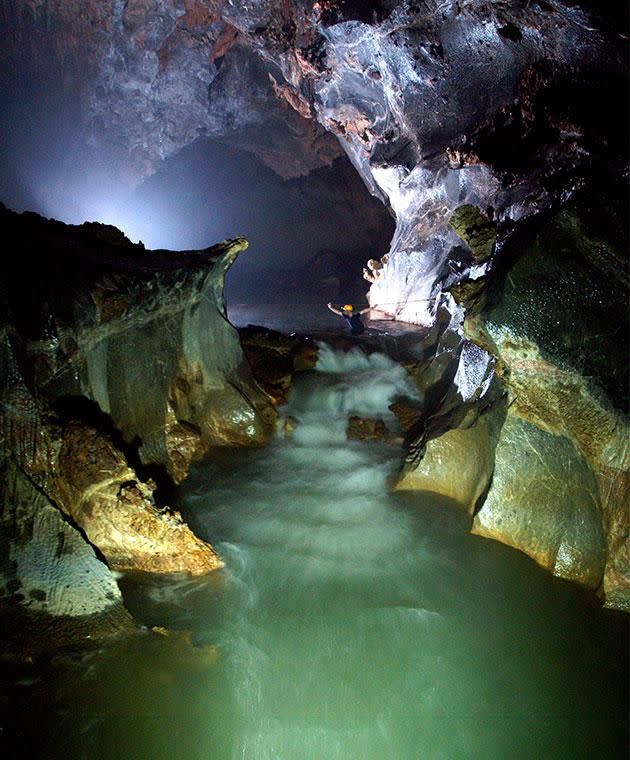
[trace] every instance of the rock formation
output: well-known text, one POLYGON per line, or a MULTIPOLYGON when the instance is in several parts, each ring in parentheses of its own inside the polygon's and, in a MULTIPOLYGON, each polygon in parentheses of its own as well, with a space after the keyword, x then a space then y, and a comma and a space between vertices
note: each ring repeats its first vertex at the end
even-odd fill
POLYGON ((1 595, 5 601, 18 602, 24 613, 38 613, 52 619, 92 621, 87 628, 96 627, 100 631, 119 630, 130 626, 131 620, 124 607, 120 591, 112 574, 77 528, 72 525, 40 489, 13 463, 6 459, 2 468, 2 512, 0 520, 2 551, 0 561, 1 595))
POLYGON ((268 329, 249 325, 239 331, 242 347, 254 374, 260 384, 277 406, 286 403, 294 373, 314 368, 317 362, 318 345, 312 340, 294 335, 290 336, 268 329))
MULTIPOLYGON (((431 328, 425 355, 409 368, 425 396, 423 409, 401 409, 409 452, 399 486, 447 492, 464 457, 468 465, 453 494, 474 516, 474 529, 524 550, 553 571, 600 591, 609 605, 628 607, 627 303, 627 203, 617 203, 627 193, 627 8, 564 0, 447 1, 255 0, 143 0, 97 3, 3 0, 0 7, 7 34, 0 53, 6 62, 31 59, 36 70, 54 64, 81 94, 82 118, 91 148, 116 157, 116 170, 136 181, 155 171, 156 163, 204 135, 251 151, 283 177, 296 176, 330 164, 343 150, 370 191, 389 208, 397 225, 388 255, 365 266, 371 302, 391 317, 431 328), (550 494, 546 512, 535 495, 550 494)), ((28 292, 9 286, 5 371, 8 387, 27 387, 30 393, 4 405, 43 420, 55 401, 78 395, 94 400, 129 444, 137 438, 140 462, 165 466, 176 481, 184 477, 191 462, 223 444, 264 443, 275 415, 268 397, 256 386, 220 304, 220 275, 240 245, 174 256, 134 252, 108 229, 90 229, 100 241, 81 262, 91 279, 77 283, 70 246, 53 246, 41 285, 28 292), (60 266, 64 268, 62 296, 45 285, 60 266), (26 300, 17 310, 13 294, 26 300)), ((277 400, 284 395, 291 362, 285 357, 275 365, 268 390, 277 400)), ((33 261, 21 248, 22 278, 28 282, 33 261)), ((131 502, 149 498, 148 490, 136 486, 131 502)))
POLYGON ((507 416, 494 406, 470 426, 467 421, 450 424, 450 429, 429 439, 421 462, 413 461, 398 487, 439 492, 459 502, 474 515, 472 531, 521 549, 556 574, 598 591, 610 607, 630 608, 630 558, 628 502, 630 478, 628 447, 630 432, 627 416, 627 363, 619 362, 619 354, 628 355, 627 291, 623 266, 618 266, 624 246, 615 231, 621 213, 611 200, 598 217, 591 213, 592 197, 581 194, 575 204, 548 217, 515 245, 518 253, 495 278, 495 293, 462 298, 469 309, 464 324, 465 335, 494 357, 496 374, 507 394, 507 416))
POLYGON ((154 503, 155 484, 148 474, 161 466, 176 481, 184 478, 191 463, 219 446, 262 445, 272 431, 275 413, 268 396, 258 386, 241 351, 238 334, 226 319, 222 295, 224 272, 247 243, 242 240, 228 241, 205 251, 173 253, 165 251, 151 252, 131 243, 115 229, 96 224, 73 227, 29 214, 20 215, 1 209, 3 234, 12 241, 12 256, 3 258, 0 434, 6 475, 2 519, 5 554, 2 570, 4 596, 29 608, 64 616, 97 615, 123 606, 110 571, 132 569, 163 573, 206 573, 223 565, 210 545, 196 537, 177 514, 154 503), (90 580, 84 591, 73 590, 78 573, 90 580), (71 589, 66 603, 60 597, 60 588, 71 589))
POLYGON ((628 355, 628 296, 623 268, 616 265, 625 249, 615 239, 614 222, 620 218, 611 200, 598 220, 589 210, 592 201, 586 198, 554 215, 541 226, 507 274, 501 299, 468 320, 467 333, 497 356, 509 400, 509 413, 497 447, 497 465, 488 498, 474 519, 473 530, 521 548, 558 575, 576 580, 601 591, 608 605, 630 609, 630 557, 628 500, 630 495, 630 428, 627 417, 628 362, 618 358, 628 355))

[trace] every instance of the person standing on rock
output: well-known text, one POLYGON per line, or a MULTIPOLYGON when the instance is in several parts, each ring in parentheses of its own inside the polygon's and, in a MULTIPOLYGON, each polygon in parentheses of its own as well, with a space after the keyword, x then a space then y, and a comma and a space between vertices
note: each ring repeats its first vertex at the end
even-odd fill
POLYGON ((344 318, 350 329, 351 335, 358 335, 364 332, 365 328, 361 316, 369 311, 373 307, 368 307, 362 310, 355 310, 352 304, 348 304, 344 305, 341 310, 334 308, 329 301, 327 308, 334 313, 344 318))

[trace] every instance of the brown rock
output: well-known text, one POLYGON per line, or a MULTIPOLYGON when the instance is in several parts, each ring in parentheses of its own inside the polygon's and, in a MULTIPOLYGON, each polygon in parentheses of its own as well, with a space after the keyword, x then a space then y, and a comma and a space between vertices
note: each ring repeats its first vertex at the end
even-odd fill
POLYGON ((496 226, 477 207, 470 205, 462 205, 456 209, 451 218, 450 223, 453 229, 469 247, 476 262, 482 262, 489 259, 494 249, 496 238, 496 226))
POLYGON ((141 481, 127 463, 122 453, 115 448, 108 436, 85 424, 75 421, 59 429, 45 424, 38 427, 38 447, 46 456, 24 458, 21 464, 25 470, 50 498, 83 532, 92 545, 98 548, 112 569, 165 573, 186 572, 197 575, 219 568, 223 564, 210 545, 195 536, 178 514, 156 508, 153 498, 153 486, 141 481))
POLYGON ((459 282, 451 287, 450 291, 456 302, 464 307, 468 314, 482 309, 485 301, 486 283, 486 277, 481 277, 475 280, 467 280, 459 282))
POLYGON ((412 429, 422 418, 423 412, 421 409, 403 404, 399 402, 395 402, 389 406, 390 411, 395 415, 398 424, 402 431, 405 433, 412 429))
POLYGON ((167 467, 168 472, 176 483, 182 482, 188 475, 191 463, 196 460, 203 449, 201 442, 201 432, 197 426, 187 423, 178 421, 169 403, 167 421, 165 427, 165 445, 168 458, 167 467))
POLYGON ((106 436, 81 424, 74 423, 67 426, 63 433, 54 477, 47 479, 59 505, 84 532, 90 542, 102 552, 111 568, 119 570, 138 570, 163 573, 186 572, 197 575, 219 568, 223 564, 210 545, 195 536, 177 513, 160 510, 155 505, 150 486, 138 479, 135 473, 127 464, 122 454, 116 450, 106 436))
POLYGON ((283 334, 265 328, 250 327, 240 330, 241 344, 255 378, 277 406, 285 403, 291 386, 294 373, 314 368, 317 362, 318 347, 308 339, 283 334))
POLYGON ((402 444, 402 438, 400 435, 390 431, 382 419, 367 419, 356 416, 350 416, 348 420, 348 425, 346 433, 348 439, 381 442, 392 444, 402 444))
POLYGON ((501 433, 496 452, 496 463, 491 488, 483 505, 474 518, 472 533, 493 538, 523 551, 556 575, 579 583, 593 589, 599 588, 603 578, 606 559, 606 538, 602 525, 596 480, 580 452, 568 439, 548 433, 510 412, 501 433))
MULTIPOLYGON (((630 545, 628 540, 630 491, 630 430, 627 423, 589 382, 574 370, 560 367, 542 356, 537 345, 531 341, 505 330, 497 330, 492 335, 477 321, 471 321, 471 327, 484 345, 491 346, 500 359, 501 376, 510 393, 512 415, 555 437, 558 446, 563 446, 563 438, 572 441, 592 473, 596 484, 599 523, 607 544, 606 563, 601 590, 608 605, 623 609, 630 609, 630 545)), ((554 555, 551 547, 546 556, 554 555)))
POLYGON ((499 433, 502 417, 499 409, 495 408, 481 415, 471 427, 449 430, 438 437, 428 441, 424 456, 416 467, 406 471, 396 486, 396 490, 407 490, 431 492, 442 495, 460 504, 471 514, 480 498, 486 491, 491 480, 494 467, 495 448, 499 433))
POLYGON ((285 416, 282 421, 282 431, 285 437, 290 438, 293 434, 296 428, 298 423, 297 419, 293 416, 285 416))
POLYGON ((77 529, 50 500, 13 462, 0 466, 0 529, 2 533, 4 557, 0 567, 0 599, 14 610, 18 608, 34 616, 26 630, 36 639, 46 627, 58 628, 54 621, 65 619, 69 627, 94 635, 101 635, 132 627, 131 619, 124 607, 121 592, 112 574, 77 529))

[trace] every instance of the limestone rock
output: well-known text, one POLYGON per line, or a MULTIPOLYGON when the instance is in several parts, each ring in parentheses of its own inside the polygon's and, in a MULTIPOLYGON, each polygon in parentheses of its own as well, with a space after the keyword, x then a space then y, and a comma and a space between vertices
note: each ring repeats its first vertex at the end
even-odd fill
MULTIPOLYGON (((607 540, 607 557, 602 590, 606 606, 630 612, 630 468, 609 467, 601 466, 596 473, 602 505, 602 517, 604 530, 607 540)), ((626 434, 623 446, 627 450, 630 440, 630 431, 626 434)))
POLYGON ((546 432, 510 413, 501 432, 496 451, 496 464, 491 488, 483 505, 474 518, 472 533, 496 539, 522 550, 556 575, 579 583, 593 589, 598 589, 603 579, 606 557, 606 541, 601 520, 597 483, 587 464, 576 448, 569 440, 546 432))
POLYGON ((385 422, 381 419, 367 419, 352 415, 348 420, 347 435, 348 439, 381 442, 394 445, 402 443, 402 437, 394 431, 390 431, 385 422))
POLYGON ((295 373, 315 368, 317 360, 318 347, 312 340, 295 336, 289 336, 267 328, 250 326, 239 331, 242 347, 256 379, 275 403, 280 406, 285 403, 295 373))
MULTIPOLYGON (((280 77, 277 68, 243 44, 234 44, 221 61, 220 68, 208 88, 205 118, 202 128, 205 134, 252 153, 284 179, 300 177, 321 167, 330 166, 342 153, 336 140, 313 117, 312 107, 299 90, 290 84, 277 81, 280 77)), ((151 99, 147 97, 147 107, 152 107, 151 99)), ((182 73, 177 72, 177 77, 183 79, 182 73)))
MULTIPOLYGON (((81 541, 86 539, 100 551, 112 569, 166 573, 183 572, 203 574, 221 567, 222 563, 209 544, 196 537, 177 513, 156 507, 153 497, 154 485, 143 482, 128 464, 123 453, 115 447, 109 435, 84 422, 67 418, 60 425, 57 417, 43 411, 32 398, 29 407, 13 408, 0 417, 0 429, 4 435, 4 445, 28 480, 36 485, 49 502, 53 504, 82 531, 81 541), (24 429, 30 431, 27 441, 22 438, 24 429)), ((53 531, 47 538, 52 545, 56 542, 53 531)))
POLYGON ((449 290, 456 302, 464 307, 468 314, 475 312, 482 308, 485 302, 485 296, 487 280, 484 276, 474 280, 465 279, 451 286, 449 290))
POLYGON ((596 200, 585 192, 576 197, 571 205, 542 222, 531 221, 528 230, 503 243, 503 249, 511 258, 511 266, 495 279, 491 301, 481 319, 497 342, 511 350, 521 363, 527 361, 529 349, 518 341, 526 341, 533 347, 531 355, 537 354, 563 371, 571 370, 600 388, 617 409, 627 412, 630 364, 618 359, 629 352, 628 311, 628 273, 627 240, 622 231, 627 219, 627 209, 615 194, 621 189, 613 187, 609 193, 603 192, 596 200))
POLYGON ((510 430, 521 430, 513 445, 527 448, 528 440, 535 441, 556 480, 546 475, 543 467, 531 471, 526 456, 514 457, 510 479, 517 491, 519 481, 529 482, 527 487, 542 501, 528 538, 525 520, 531 506, 521 494, 513 503, 501 499, 500 478, 495 480, 487 502, 479 513, 475 528, 526 551, 555 573, 575 579, 598 590, 607 605, 630 610, 630 453, 630 425, 627 418, 628 362, 618 359, 628 353, 627 306, 627 279, 619 263, 624 237, 618 230, 622 212, 610 198, 596 201, 582 195, 570 206, 532 229, 520 244, 513 266, 506 272, 500 300, 495 293, 486 310, 465 319, 465 334, 496 357, 496 372, 507 391, 510 405, 510 430), (570 481, 579 474, 584 482, 582 502, 575 496, 576 509, 569 508, 562 474, 553 465, 554 446, 560 463, 564 461, 571 489, 578 490, 579 481, 570 481), (549 508, 548 521, 541 520, 543 503, 549 508), (600 536, 604 543, 603 561, 598 558, 600 536), (562 539, 553 524, 556 518, 563 531, 562 539), (586 532, 591 530, 594 543, 589 547, 586 532), (500 524, 503 503, 506 515, 500 524), (519 519, 518 504, 525 510, 519 519))
POLYGON ((222 290, 226 271, 248 244, 244 239, 230 240, 199 252, 148 251, 105 229, 95 234, 95 225, 72 226, 2 210, 0 219, 7 235, 15 237, 15 266, 4 272, 8 322, 14 326, 23 375, 48 405, 69 397, 92 398, 128 442, 139 438, 142 463, 165 466, 176 481, 184 478, 192 461, 202 459, 208 450, 218 446, 261 445, 269 440, 276 416, 272 405, 254 379, 241 349, 238 333, 226 319, 222 290), (31 289, 25 295, 23 282, 31 281, 31 289))
POLYGON ((107 565, 98 558, 94 550, 41 491, 12 463, 6 462, 2 469, 0 535, 2 550, 0 554, 0 597, 4 603, 19 605, 23 610, 56 618, 84 618, 82 626, 103 632, 131 628, 131 619, 125 609, 119 588, 107 565))
MULTIPOLYGON (((595 483, 599 525, 595 532, 606 540, 605 567, 599 590, 607 605, 630 610, 630 543, 629 539, 630 427, 627 416, 628 363, 618 358, 628 353, 627 296, 624 292, 625 269, 616 265, 622 243, 617 228, 620 213, 612 201, 603 210, 583 196, 533 231, 511 269, 506 273, 500 301, 497 297, 482 313, 466 317, 465 334, 497 357, 497 372, 509 394, 510 414, 531 426, 544 439, 547 450, 557 445, 560 459, 567 444, 574 447, 595 483), (613 269, 619 282, 612 288, 610 279, 613 269)), ((509 537, 514 521, 504 524, 503 539, 528 551, 530 547, 522 530, 509 537)), ((564 555, 575 554, 578 567, 584 550, 569 541, 581 539, 578 530, 566 532, 564 555)), ((556 549, 551 536, 546 550, 542 532, 535 550, 549 568, 556 549)), ((498 513, 500 502, 495 500, 493 510, 498 513)))
POLYGON ((396 490, 407 490, 432 492, 446 497, 464 507, 471 515, 480 498, 487 490, 493 475, 494 468, 495 448, 501 426, 502 416, 499 408, 483 413, 470 427, 460 427, 446 431, 441 435, 428 441, 424 455, 416 468, 407 469, 400 481, 396 485, 396 490))
POLYGON ((54 475, 39 475, 61 508, 83 531, 89 541, 101 551, 112 569, 165 573, 187 572, 194 575, 204 574, 224 565, 209 544, 196 537, 178 514, 158 509, 153 501, 152 488, 140 480, 121 455, 104 435, 81 424, 70 422, 63 429, 54 475))
POLYGON ((289 439, 293 436, 295 429, 297 428, 298 422, 297 418, 291 415, 281 418, 281 430, 284 436, 289 439))
MULTIPOLYGON (((266 441, 273 427, 275 410, 252 376, 235 331, 224 316, 222 289, 225 271, 247 242, 231 241, 203 252, 150 252, 132 244, 112 227, 87 224, 76 228, 30 214, 18 215, 1 209, 5 233, 13 235, 16 259, 10 267, 5 258, 2 287, 4 325, 0 337, 0 437, 3 455, 42 496, 34 516, 37 540, 55 549, 59 530, 51 515, 77 527, 71 541, 82 541, 88 554, 96 548, 112 569, 204 574, 223 565, 209 544, 195 536, 177 513, 156 506, 153 496, 155 485, 139 477, 127 457, 165 466, 177 480, 185 476, 191 461, 204 455, 211 446, 256 444, 266 441)), ((108 594, 109 571, 103 563, 102 588, 108 594)), ((32 532, 30 517, 24 527, 18 519, 13 528, 32 532)))
POLYGON ((630 513, 628 508, 630 492, 630 425, 589 381, 573 370, 561 367, 542 357, 539 348, 530 341, 508 334, 494 331, 494 337, 505 371, 504 379, 512 399, 511 413, 550 435, 560 448, 564 439, 571 440, 590 470, 597 488, 601 527, 607 543, 606 566, 602 589, 607 604, 626 609, 630 608, 630 543, 629 539, 630 513))
POLYGON ((419 425, 424 416, 422 410, 415 406, 404 404, 400 402, 395 402, 389 406, 389 410, 393 413, 401 430, 406 433, 419 425))
POLYGON ((464 205, 457 208, 450 219, 450 225, 459 236, 469 247, 475 261, 479 263, 488 260, 492 254, 496 240, 496 227, 477 207, 470 205, 464 205))

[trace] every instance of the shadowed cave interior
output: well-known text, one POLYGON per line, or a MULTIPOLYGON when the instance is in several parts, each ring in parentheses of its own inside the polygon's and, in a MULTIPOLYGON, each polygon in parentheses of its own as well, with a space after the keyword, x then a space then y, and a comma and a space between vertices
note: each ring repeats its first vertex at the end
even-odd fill
POLYGON ((0 511, 0 744, 4 757, 250 759, 627 757, 630 552, 628 145, 628 11, 587 2, 385 1, 139 0, 93 4, 0 0, 0 215, 6 250, 1 260, 0 511))

